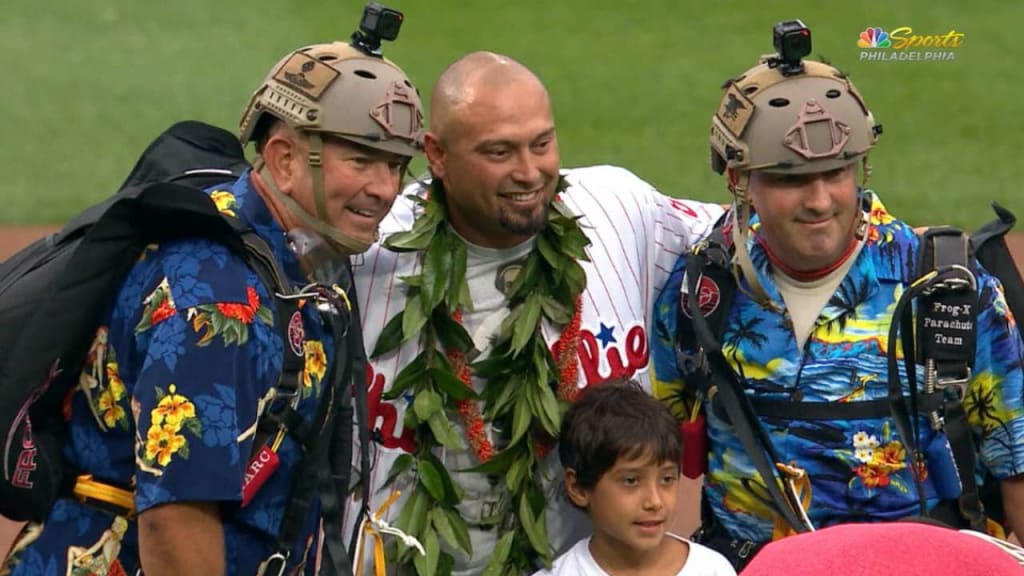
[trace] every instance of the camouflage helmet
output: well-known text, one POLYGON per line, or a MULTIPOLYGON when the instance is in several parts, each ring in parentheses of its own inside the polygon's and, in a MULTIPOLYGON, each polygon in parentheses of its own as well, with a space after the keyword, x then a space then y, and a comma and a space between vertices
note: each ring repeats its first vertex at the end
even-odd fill
POLYGON ((802 71, 786 75, 769 55, 741 76, 726 83, 724 95, 712 120, 711 135, 711 167, 720 174, 728 167, 741 171, 761 170, 784 173, 809 173, 824 172, 851 164, 864 156, 876 142, 881 131, 859 93, 845 74, 825 63, 804 60, 802 71))
POLYGON ((401 69, 386 59, 367 55, 343 41, 326 44, 318 44, 299 49, 277 63, 249 101, 240 123, 240 139, 243 145, 258 140, 266 129, 269 117, 276 117, 297 130, 328 134, 366 146, 408 157, 416 156, 422 148, 423 111, 418 92, 401 69))

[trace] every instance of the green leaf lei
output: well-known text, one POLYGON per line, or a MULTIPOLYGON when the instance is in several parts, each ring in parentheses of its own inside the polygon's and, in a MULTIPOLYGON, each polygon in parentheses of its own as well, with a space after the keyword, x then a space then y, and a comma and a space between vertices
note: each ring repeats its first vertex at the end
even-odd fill
MULTIPOLYGON (((466 278, 467 247, 448 224, 444 187, 435 179, 428 199, 412 196, 424 208, 410 230, 389 236, 383 246, 395 252, 422 251, 421 274, 402 278, 407 286, 407 306, 387 323, 372 354, 375 358, 398 349, 400 345, 418 335, 420 353, 401 370, 384 398, 391 401, 412 392, 414 400, 404 417, 404 428, 414 431, 415 452, 398 457, 387 476, 388 485, 406 472, 415 472, 417 480, 395 524, 424 544, 425 556, 400 543, 389 551, 389 562, 399 563, 399 573, 426 576, 450 573, 455 559, 441 550, 440 541, 472 555, 467 523, 454 508, 464 497, 433 450, 440 446, 463 451, 466 447, 447 415, 458 410, 459 400, 484 400, 483 419, 511 424, 511 441, 502 451, 469 471, 502 477, 509 492, 497 514, 488 520, 502 534, 483 575, 512 576, 532 572, 531 556, 537 556, 548 566, 554 558, 546 531, 544 494, 541 485, 536 442, 557 437, 564 406, 556 395, 560 371, 539 328, 544 318, 557 325, 569 324, 587 280, 579 261, 588 259, 585 249, 590 242, 569 210, 557 197, 551 202, 547 225, 536 237, 536 243, 508 292, 509 314, 501 326, 489 358, 472 365, 473 373, 487 382, 480 396, 462 382, 444 351, 469 352, 473 345, 470 336, 453 315, 473 308, 466 278)), ((561 178, 556 189, 562 192, 567 185, 561 178)))

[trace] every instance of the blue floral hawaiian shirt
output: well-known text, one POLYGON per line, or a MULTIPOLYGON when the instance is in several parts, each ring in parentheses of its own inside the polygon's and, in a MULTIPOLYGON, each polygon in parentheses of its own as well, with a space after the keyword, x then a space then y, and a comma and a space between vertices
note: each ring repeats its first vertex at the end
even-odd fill
MULTIPOLYGON (((919 243, 911 227, 893 218, 872 192, 868 240, 847 275, 820 314, 803 349, 798 348, 785 304, 773 281, 766 253, 754 239, 747 242, 754 268, 775 309, 765 309, 739 289, 722 337, 723 353, 738 373, 745 375, 747 395, 755 398, 815 402, 857 402, 887 398, 887 345, 893 307, 907 285, 913 281, 919 243)), ((761 423, 784 463, 794 463, 808 472, 810 483, 809 517, 817 527, 844 522, 898 519, 920 513, 913 472, 907 464, 907 445, 895 430, 891 419, 791 421, 761 417, 761 423)), ((980 464, 999 479, 1024 473, 1024 397, 1022 385, 1023 346, 999 283, 985 272, 978 276, 980 305, 976 321, 977 344, 972 376, 963 405, 978 443, 980 464)), ((762 480, 731 426, 711 410, 706 410, 709 449, 705 493, 714 515, 732 537, 761 542, 772 539, 774 515, 762 480)), ((656 303, 652 358, 654 392, 682 419, 687 417, 687 393, 673 348, 686 258, 682 257, 656 303)), ((950 472, 950 450, 944 434, 934 432, 923 414, 920 421, 921 447, 928 447, 928 470, 919 470, 928 504, 933 507, 942 497, 936 475, 950 472)))
MULTIPOLYGON (((241 507, 243 481, 253 448, 258 408, 279 380, 284 353, 305 355, 298 414, 312 421, 329 361, 333 356, 329 335, 313 305, 300 305, 302 338, 283 339, 275 321, 273 297, 244 260, 223 246, 203 239, 186 239, 148 246, 124 281, 93 342, 77 384, 64 406, 72 437, 64 453, 73 466, 107 484, 133 489, 136 513, 174 502, 219 502, 224 529, 227 574, 252 576, 270 552, 287 503, 293 474, 299 459, 299 446, 287 435, 276 450, 281 464, 246 506, 241 507)), ((7 565, 14 576, 135 575, 139 561, 135 521, 67 498, 58 501, 43 525, 26 527, 7 565)), ((305 285, 298 263, 286 244, 284 235, 245 174, 236 182, 209 192, 222 213, 247 221, 269 245, 295 286, 305 285)), ((289 574, 313 574, 318 537, 318 504, 314 503, 289 562, 289 574)))

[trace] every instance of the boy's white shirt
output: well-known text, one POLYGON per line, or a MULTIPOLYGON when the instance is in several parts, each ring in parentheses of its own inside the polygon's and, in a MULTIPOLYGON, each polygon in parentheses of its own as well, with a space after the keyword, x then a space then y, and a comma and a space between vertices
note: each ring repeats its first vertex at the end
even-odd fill
MULTIPOLYGON (((682 568, 673 575, 657 575, 660 576, 736 576, 736 572, 726 558, 714 550, 671 533, 666 533, 666 537, 675 538, 689 547, 689 554, 682 568)), ((552 569, 538 571, 532 576, 612 576, 599 566, 590 551, 590 537, 580 541, 570 550, 555 560, 552 569)))

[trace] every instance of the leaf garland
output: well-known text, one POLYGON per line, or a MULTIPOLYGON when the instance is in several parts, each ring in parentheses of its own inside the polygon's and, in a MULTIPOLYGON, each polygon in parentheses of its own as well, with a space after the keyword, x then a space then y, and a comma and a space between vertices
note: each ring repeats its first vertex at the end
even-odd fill
MULTIPOLYGON (((404 428, 414 431, 415 451, 397 458, 387 476, 388 485, 407 472, 415 473, 417 480, 395 524, 423 543, 426 555, 398 543, 389 562, 399 564, 399 573, 426 576, 450 573, 455 558, 441 550, 441 541, 472 556, 468 525, 455 509, 464 496, 434 452, 434 448, 467 449, 449 418, 463 400, 483 400, 485 421, 511 424, 511 440, 502 451, 468 471, 504 477, 508 494, 496 515, 489 520, 502 533, 483 575, 488 576, 516 576, 534 571, 531 558, 537 556, 549 567, 553 559, 545 522, 545 503, 537 444, 557 437, 565 402, 557 394, 561 372, 540 330, 543 319, 561 327, 571 322, 587 280, 579 261, 589 259, 584 251, 590 242, 567 207, 556 197, 550 205, 547 226, 539 234, 507 296, 510 313, 502 324, 489 357, 472 365, 473 373, 487 382, 480 396, 460 379, 449 355, 465 355, 474 345, 467 331, 454 317, 472 307, 466 275, 467 248, 463 240, 448 226, 446 197, 441 182, 434 179, 428 199, 411 196, 423 209, 410 230, 389 236, 383 245, 394 252, 422 252, 421 273, 402 278, 407 286, 407 306, 386 324, 372 354, 375 358, 393 351, 418 336, 420 353, 400 371, 384 398, 390 401, 411 393, 414 400, 404 416, 404 428)), ((560 178, 556 191, 562 192, 568 184, 560 178)), ((576 388, 575 380, 562 388, 576 388)))

